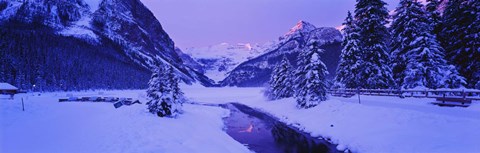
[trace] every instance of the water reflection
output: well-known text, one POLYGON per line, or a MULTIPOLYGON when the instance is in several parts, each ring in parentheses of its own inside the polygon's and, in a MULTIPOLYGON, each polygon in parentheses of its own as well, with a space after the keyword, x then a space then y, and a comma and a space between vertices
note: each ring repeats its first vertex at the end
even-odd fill
POLYGON ((244 105, 234 103, 225 105, 222 106, 231 110, 231 116, 224 119, 227 126, 227 133, 239 142, 244 144, 254 151, 260 153, 277 153, 281 152, 296 153, 325 153, 338 152, 335 146, 323 140, 311 137, 311 136, 285 124, 269 116, 244 105))

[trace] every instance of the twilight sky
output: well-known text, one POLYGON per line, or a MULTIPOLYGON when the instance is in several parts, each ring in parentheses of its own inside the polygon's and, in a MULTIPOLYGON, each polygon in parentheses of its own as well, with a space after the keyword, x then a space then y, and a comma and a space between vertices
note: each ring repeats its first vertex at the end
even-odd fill
MULTIPOLYGON (((355 0, 141 0, 155 15, 170 36, 179 48, 208 46, 225 42, 230 43, 258 43, 262 44, 269 41, 276 40, 285 33, 300 20, 303 20, 311 23, 318 27, 326 26, 331 27, 335 27, 340 26, 346 16, 348 10, 353 11, 355 4, 355 0)), ((385 0, 389 5, 387 6, 390 11, 398 5, 399 0, 385 0)))

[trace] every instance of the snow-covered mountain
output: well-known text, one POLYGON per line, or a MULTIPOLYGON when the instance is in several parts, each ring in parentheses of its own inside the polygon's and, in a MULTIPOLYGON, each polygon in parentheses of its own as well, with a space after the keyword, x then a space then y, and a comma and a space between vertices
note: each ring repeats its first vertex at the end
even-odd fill
POLYGON ((206 71, 204 66, 196 61, 196 60, 189 55, 184 53, 180 48, 176 47, 175 50, 182 60, 184 65, 185 65, 195 70, 196 71, 202 73, 200 74, 205 74, 206 71))
MULTIPOLYGON (((160 23, 149 9, 142 4, 140 0, 26 0, 0 0, 0 22, 2 27, 9 27, 7 33, 16 32, 40 32, 72 39, 76 39, 85 42, 93 46, 105 46, 106 41, 110 41, 118 47, 111 49, 117 52, 108 52, 107 54, 113 56, 125 56, 130 60, 125 62, 149 69, 153 66, 162 64, 174 66, 184 82, 189 84, 196 83, 200 83, 207 86, 212 85, 213 81, 209 79, 201 73, 196 71, 192 68, 184 65, 182 60, 175 50, 174 43, 168 35, 163 29, 160 23)), ((28 45, 27 42, 14 42, 20 45, 28 45)), ((16 60, 21 57, 12 56, 12 60, 16 60)), ((116 60, 114 57, 107 60, 116 60)), ((93 67, 98 66, 102 65, 93 65, 93 67)))
POLYGON ((272 43, 267 43, 263 45, 246 43, 228 44, 230 43, 223 43, 219 44, 206 47, 193 47, 185 49, 182 51, 194 58, 203 68, 206 76, 216 81, 222 81, 226 76, 226 74, 232 70, 241 63, 251 59, 260 55, 265 52, 267 46, 272 43))
POLYGON ((288 58, 293 66, 296 67, 297 65, 296 61, 299 51, 303 50, 307 45, 309 43, 316 41, 325 51, 322 57, 322 61, 326 64, 330 75, 327 77, 332 78, 335 73, 342 47, 341 46, 342 36, 339 30, 332 27, 325 27, 317 28, 313 25, 304 21, 300 21, 283 36, 279 38, 278 42, 272 45, 262 55, 242 63, 230 72, 228 76, 221 83, 222 86, 263 86, 269 79, 273 69, 281 60, 284 55, 288 58))

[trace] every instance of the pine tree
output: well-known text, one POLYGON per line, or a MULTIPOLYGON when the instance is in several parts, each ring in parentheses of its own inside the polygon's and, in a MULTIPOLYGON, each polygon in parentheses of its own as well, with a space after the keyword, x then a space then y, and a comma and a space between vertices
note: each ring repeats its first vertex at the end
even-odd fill
POLYGON ((466 13, 473 17, 473 23, 469 25, 467 29, 469 30, 467 35, 466 38, 467 41, 465 50, 469 51, 469 57, 471 57, 467 64, 468 66, 464 69, 465 75, 470 79, 466 82, 469 82, 469 87, 473 88, 480 89, 480 1, 476 0, 469 0, 466 5, 469 6, 467 10, 466 9, 466 13))
POLYGON ((444 50, 437 41, 435 36, 431 33, 433 28, 427 12, 422 9, 422 4, 413 0, 401 0, 399 6, 396 10, 397 14, 394 16, 394 20, 392 24, 392 54, 395 59, 393 63, 396 81, 403 88, 410 88, 423 87, 437 89, 435 88, 450 87, 459 88, 464 80, 459 76, 457 71, 447 64, 444 55, 444 50), (447 86, 448 79, 452 79, 447 86))
POLYGON ((146 103, 148 107, 149 112, 156 114, 161 117, 168 115, 161 105, 162 101, 162 96, 166 93, 168 89, 165 83, 163 82, 162 77, 163 69, 160 67, 156 67, 153 71, 151 78, 148 84, 150 86, 147 90, 147 95, 149 99, 150 100, 146 103))
POLYGON ((291 75, 293 70, 291 69, 293 69, 287 57, 285 56, 284 56, 280 64, 275 67, 271 76, 269 83, 269 87, 267 90, 267 97, 271 100, 275 100, 284 98, 288 98, 293 96, 293 91, 292 84, 293 80, 291 75))
POLYGON ((441 30, 441 24, 442 19, 441 14, 438 9, 440 2, 439 0, 427 0, 426 11, 428 12, 428 16, 431 20, 430 25, 431 28, 432 26, 432 34, 436 36, 437 37, 441 30))
POLYGON ((174 68, 171 65, 168 69, 168 74, 169 84, 172 91, 172 111, 174 115, 182 112, 181 107, 186 100, 184 96, 184 94, 181 90, 179 84, 179 79, 176 75, 174 68))
POLYGON ((310 47, 310 49, 302 51, 299 56, 298 62, 299 64, 295 76, 296 87, 295 88, 295 96, 297 103, 297 107, 302 108, 308 108, 313 107, 317 105, 322 101, 326 101, 327 84, 326 75, 328 75, 327 69, 324 63, 320 60, 320 54, 324 51, 320 49, 319 50, 317 42, 313 42, 310 47))
POLYGON ((176 80, 172 67, 167 68, 161 67, 155 68, 155 69, 149 82, 149 87, 147 91, 147 95, 149 98, 149 102, 147 102, 149 112, 156 114, 161 117, 168 116, 174 116, 180 112, 180 108, 179 104, 181 99, 183 100, 183 94, 180 90, 178 86, 178 80, 176 80))
POLYGON ((410 38, 408 41, 412 41, 410 39, 413 38, 412 33, 412 28, 406 28, 409 26, 416 26, 414 25, 407 25, 414 22, 409 22, 412 15, 411 14, 412 12, 408 10, 408 7, 412 2, 408 0, 401 0, 398 7, 397 7, 393 16, 393 21, 391 27, 390 26, 391 32, 391 41, 390 45, 391 49, 392 66, 393 76, 398 89, 403 85, 404 78, 406 77, 405 74, 407 63, 407 59, 406 54, 411 48, 405 38, 410 38))
POLYGON ((462 75, 467 79, 467 88, 478 88, 477 84, 480 82, 480 33, 480 13, 480 8, 478 0, 449 0, 443 15, 443 26, 442 31, 440 34, 440 39, 446 51, 446 55, 450 61, 456 66, 460 73, 462 75))
POLYGON ((390 61, 389 52, 387 46, 388 31, 385 25, 389 16, 388 11, 385 6, 387 4, 381 0, 357 0, 355 15, 356 23, 359 29, 360 41, 362 44, 360 48, 363 52, 362 63, 361 67, 362 71, 358 80, 362 80, 360 87, 373 89, 382 88, 391 88, 394 84, 392 76, 392 71, 389 65, 389 59, 390 61))
POLYGON ((359 66, 361 65, 362 52, 360 49, 360 45, 361 45, 359 32, 360 30, 354 22, 353 17, 349 11, 347 17, 345 20, 343 32, 344 32, 343 43, 342 45, 343 47, 338 67, 336 71, 336 75, 335 79, 334 87, 341 88, 359 88, 359 80, 357 79, 360 72, 361 71, 359 66))
POLYGON ((45 73, 42 71, 45 70, 40 67, 37 67, 35 73, 35 78, 34 83, 36 87, 35 91, 43 92, 45 90, 47 86, 45 78, 44 79, 45 73))

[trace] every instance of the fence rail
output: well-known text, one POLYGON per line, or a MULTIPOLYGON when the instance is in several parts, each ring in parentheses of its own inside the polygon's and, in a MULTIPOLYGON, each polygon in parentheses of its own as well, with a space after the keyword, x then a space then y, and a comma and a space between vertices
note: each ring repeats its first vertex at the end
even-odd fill
POLYGON ((402 97, 430 98, 462 98, 465 100, 480 100, 480 90, 476 90, 454 89, 445 89, 439 90, 427 89, 423 90, 411 89, 404 89, 400 90, 390 89, 332 89, 328 92, 333 96, 337 96, 350 97, 356 94, 363 95, 387 96, 402 97))

